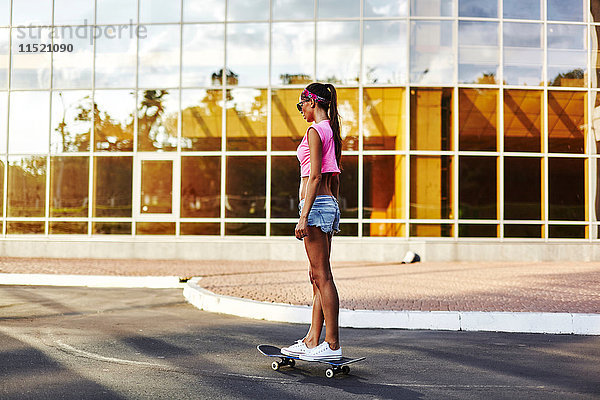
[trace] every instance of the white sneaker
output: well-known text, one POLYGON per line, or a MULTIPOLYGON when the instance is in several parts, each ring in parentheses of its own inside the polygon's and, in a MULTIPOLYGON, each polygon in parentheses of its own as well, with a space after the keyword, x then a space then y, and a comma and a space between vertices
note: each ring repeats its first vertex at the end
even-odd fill
POLYGON ((296 343, 288 347, 283 348, 281 349, 281 353, 285 355, 293 356, 297 357, 303 354, 304 354, 310 350, 303 341, 305 339, 301 339, 296 341, 296 343))
POLYGON ((331 361, 338 360, 342 358, 342 351, 341 347, 336 350, 332 350, 327 342, 324 342, 312 349, 310 349, 304 354, 302 354, 298 357, 302 360, 309 361, 317 361, 324 360, 331 361))

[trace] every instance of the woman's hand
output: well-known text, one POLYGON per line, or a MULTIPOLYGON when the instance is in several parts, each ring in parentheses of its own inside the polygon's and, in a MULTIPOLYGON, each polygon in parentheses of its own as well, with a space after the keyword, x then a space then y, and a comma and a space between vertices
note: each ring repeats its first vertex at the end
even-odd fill
POLYGON ((307 217, 300 217, 295 229, 295 236, 298 240, 302 240, 304 237, 308 236, 307 223, 307 217))

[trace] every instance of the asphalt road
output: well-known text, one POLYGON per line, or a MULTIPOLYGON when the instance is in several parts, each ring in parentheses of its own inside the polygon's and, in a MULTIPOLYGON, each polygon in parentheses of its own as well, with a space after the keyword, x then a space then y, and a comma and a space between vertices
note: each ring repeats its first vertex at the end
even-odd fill
POLYGON ((306 326, 258 321, 201 312, 185 302, 179 290, 112 289, 0 286, 0 399, 220 399, 227 398, 272 399, 354 398, 369 399, 579 399, 600 397, 600 337, 559 335, 342 329, 341 335, 345 356, 366 356, 367 360, 352 366, 350 375, 326 379, 323 364, 299 362, 294 369, 283 367, 278 373, 270 369, 271 359, 260 355, 255 348, 259 343, 288 344, 305 334, 306 326))

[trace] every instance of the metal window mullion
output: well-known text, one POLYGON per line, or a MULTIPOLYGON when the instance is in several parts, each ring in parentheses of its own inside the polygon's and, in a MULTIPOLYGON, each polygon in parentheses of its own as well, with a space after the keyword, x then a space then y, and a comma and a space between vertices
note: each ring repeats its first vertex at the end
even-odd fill
POLYGON ((266 237, 270 237, 271 207, 271 172, 272 160, 270 152, 271 152, 271 140, 272 132, 271 128, 272 116, 272 90, 271 86, 272 64, 272 33, 273 29, 272 12, 272 1, 269 1, 269 20, 268 55, 267 106, 267 130, 266 134, 267 138, 266 147, 267 152, 266 161, 266 181, 265 206, 266 226, 265 233, 266 237))
POLYGON ((173 191, 172 195, 173 209, 173 214, 175 221, 175 237, 180 237, 181 199, 182 152, 181 148, 183 123, 182 108, 182 86, 183 42, 183 30, 184 26, 183 21, 183 0, 180 0, 180 24, 179 65, 178 110, 177 141, 176 156, 173 162, 173 191))
MULTIPOLYGON (((141 187, 141 161, 138 157, 138 108, 139 86, 139 81, 140 35, 136 35, 136 59, 135 82, 135 89, 134 100, 135 102, 133 128, 133 155, 132 160, 133 164, 132 168, 133 176, 132 182, 133 186, 132 191, 132 218, 131 236, 135 238, 137 229, 137 222, 136 220, 140 213, 139 207, 140 203, 141 187)), ((139 27, 141 6, 138 0, 137 9, 137 27, 139 27)))
MULTIPOLYGON (((51 153, 52 139, 51 132, 52 124, 51 126, 52 116, 52 100, 54 93, 54 62, 53 51, 50 54, 50 80, 49 103, 49 115, 47 128, 48 130, 48 143, 46 159, 46 180, 45 203, 45 219, 44 223, 45 229, 45 236, 49 236, 49 231, 50 201, 51 182, 50 178, 51 172, 51 153)), ((53 1, 51 15, 51 26, 48 28, 52 31, 54 23, 54 17, 55 5, 53 1)), ((54 35, 51 36, 50 40, 52 47, 54 43, 54 35)))
POLYGON ((8 41, 8 58, 9 56, 8 72, 7 103, 6 108, 7 114, 5 146, 6 144, 6 155, 2 157, 5 161, 5 167, 3 173, 3 195, 2 193, 3 200, 2 211, 3 221, 1 233, 4 238, 7 232, 7 226, 8 198, 8 168, 9 170, 8 153, 9 149, 8 146, 9 142, 10 118, 10 105, 11 91, 12 69, 13 58, 12 55, 12 12, 13 0, 9 1, 9 2, 9 27, 8 32, 9 36, 8 41))
POLYGON ((317 27, 317 6, 318 8, 317 0, 314 0, 314 9, 313 18, 312 23, 313 21, 313 28, 314 32, 313 37, 313 78, 316 82, 318 80, 317 75, 317 32, 318 34, 317 27))
MULTIPOLYGON (((406 151, 404 158, 404 168, 405 172, 404 181, 404 219, 406 220, 404 236, 407 241, 410 236, 410 192, 411 188, 410 171, 411 162, 410 147, 410 116, 410 86, 408 76, 407 78, 404 95, 405 105, 404 109, 405 115, 404 127, 405 131, 404 140, 404 144, 406 151)), ((406 52, 410 53, 409 48, 406 52)))
MULTIPOLYGON (((95 144, 95 119, 94 114, 95 100, 95 78, 96 56, 96 45, 97 41, 95 37, 93 41, 92 55, 93 59, 92 66, 92 117, 90 135, 90 146, 88 158, 88 215, 87 219, 88 231, 87 236, 91 236, 93 228, 92 220, 93 214, 94 186, 94 176, 95 170, 94 161, 95 159, 93 155, 95 144)), ((97 0, 94 0, 94 25, 97 24, 97 0)))
POLYGON ((455 111, 452 114, 453 134, 452 143, 452 157, 452 185, 451 189, 452 201, 452 209, 454 231, 452 236, 456 240, 458 240, 459 227, 458 223, 459 205, 459 89, 456 85, 453 89, 454 94, 453 97, 453 107, 455 111))
POLYGON ((228 22, 227 18, 229 2, 225 1, 225 8, 224 34, 223 49, 223 66, 221 79, 222 89, 222 105, 221 146, 221 170, 220 205, 220 237, 225 237, 225 219, 226 189, 226 167, 227 163, 226 152, 226 132, 227 126, 226 122, 227 114, 227 51, 228 29, 228 22))
POLYGON ((358 160, 358 226, 357 238, 363 238, 363 220, 364 214, 363 210, 364 206, 364 156, 363 152, 364 148, 364 109, 364 69, 364 35, 363 6, 363 1, 361 0, 360 5, 359 36, 360 55, 359 56, 359 75, 358 98, 358 131, 359 144, 358 149, 359 153, 358 160))

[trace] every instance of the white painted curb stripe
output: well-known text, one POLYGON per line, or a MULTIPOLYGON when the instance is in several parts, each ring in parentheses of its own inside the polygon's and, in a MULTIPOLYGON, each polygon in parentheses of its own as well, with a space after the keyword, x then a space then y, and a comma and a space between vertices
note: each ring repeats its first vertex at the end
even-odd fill
POLYGON ((0 273, 0 285, 25 285, 48 286, 76 286, 102 288, 181 288, 185 285, 179 282, 179 277, 169 276, 114 276, 92 275, 68 275, 46 274, 18 274, 0 273))
MULTIPOLYGON (((509 312, 417 311, 381 311, 340 309, 340 327, 365 328, 379 328, 466 331, 489 331, 523 333, 580 334, 585 335, 600 335, 600 314, 509 312)), ((200 278, 193 278, 184 287, 183 294, 187 301, 201 310, 232 315, 241 317, 271 321, 309 324, 311 319, 311 307, 277 303, 270 303, 215 294, 197 285, 200 278)))

